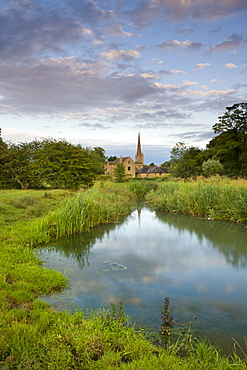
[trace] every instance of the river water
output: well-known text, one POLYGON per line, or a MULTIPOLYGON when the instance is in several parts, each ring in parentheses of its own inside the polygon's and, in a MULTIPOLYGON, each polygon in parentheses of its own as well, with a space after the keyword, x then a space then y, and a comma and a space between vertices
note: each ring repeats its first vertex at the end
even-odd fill
POLYGON ((134 211, 131 215, 117 223, 96 226, 88 233, 60 239, 41 249, 39 253, 46 266, 63 272, 69 279, 71 287, 58 296, 50 297, 49 301, 58 309, 78 306, 85 311, 102 307, 109 308, 110 302, 117 304, 123 300, 125 314, 129 315, 132 322, 150 330, 158 331, 161 324, 161 312, 165 296, 170 298, 170 313, 178 323, 188 324, 193 320, 193 333, 197 336, 206 337, 214 344, 222 348, 225 353, 229 353, 233 346, 233 338, 246 350, 244 339, 247 335, 247 231, 246 224, 239 224, 195 218, 188 216, 153 212, 144 207, 134 211))

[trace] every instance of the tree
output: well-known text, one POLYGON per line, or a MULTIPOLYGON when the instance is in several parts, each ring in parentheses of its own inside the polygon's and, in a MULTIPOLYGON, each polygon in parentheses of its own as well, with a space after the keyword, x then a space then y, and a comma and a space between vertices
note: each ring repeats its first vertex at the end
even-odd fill
MULTIPOLYGON (((94 182, 97 175, 103 172, 104 163, 101 155, 94 150, 87 148, 83 148, 79 145, 74 145, 69 143, 64 140, 60 141, 50 139, 46 139, 42 141, 34 141, 30 143, 23 143, 15 144, 4 145, 0 139, 0 159, 1 175, 4 173, 15 182, 15 186, 19 186, 23 189, 44 187, 77 189, 81 186, 91 186, 94 182)), ((6 183, 0 176, 0 186, 6 183)), ((100 152, 103 154, 104 149, 100 152)))
POLYGON ((1 136, 1 127, 0 129, 0 188, 9 188, 13 187, 13 183, 12 178, 10 173, 6 171, 5 163, 6 161, 6 156, 8 148, 8 146, 3 140, 1 136))
POLYGON ((202 150, 196 147, 190 146, 192 147, 188 147, 182 142, 178 142, 175 146, 171 151, 171 157, 170 161, 171 165, 170 169, 173 176, 177 177, 186 178, 199 175, 201 171, 202 159, 202 150))
POLYGON ((107 158, 107 161, 113 161, 117 159, 117 156, 111 156, 107 158))
POLYGON ((118 182, 124 182, 125 178, 125 167, 123 163, 117 163, 113 173, 115 181, 118 182))
POLYGON ((19 144, 9 143, 5 151, 3 159, 4 165, 4 170, 14 181, 17 184, 22 188, 20 189, 26 189, 40 186, 39 180, 35 173, 34 168, 34 156, 36 151, 39 146, 39 142, 35 141, 29 143, 24 142, 19 144))
POLYGON ((219 122, 214 124, 212 127, 217 136, 211 140, 207 147, 210 156, 219 160, 224 166, 224 174, 231 176, 240 176, 247 177, 247 103, 234 104, 232 107, 226 107, 227 112, 222 116, 219 117, 219 122))
POLYGON ((107 156, 106 158, 105 153, 105 149, 104 149, 100 147, 94 147, 92 153, 92 154, 95 158, 95 161, 99 163, 99 165, 96 171, 96 174, 99 175, 104 173, 104 169, 107 156))
POLYGON ((170 167, 171 163, 170 161, 166 161, 164 162, 159 166, 164 167, 170 167))
POLYGON ((43 141, 42 146, 35 154, 35 167, 37 174, 42 181, 53 188, 63 188, 78 189, 81 185, 91 186, 95 179, 101 165, 98 155, 88 148, 83 148, 79 145, 74 145, 63 140, 59 141, 49 139, 43 141))
POLYGON ((172 163, 176 163, 179 160, 181 160, 184 154, 187 149, 187 147, 185 143, 183 142, 179 142, 175 144, 175 148, 174 146, 173 148, 170 153, 171 153, 170 158, 172 163))
POLYGON ((235 104, 231 107, 226 107, 227 112, 222 116, 218 117, 219 118, 219 122, 213 125, 213 129, 215 133, 221 133, 227 131, 232 130, 241 137, 243 141, 246 141, 247 127, 247 103, 239 103, 235 104))
POLYGON ((216 174, 220 174, 223 172, 224 168, 224 167, 218 160, 210 159, 208 160, 203 162, 202 167, 202 171, 203 175, 207 177, 211 176, 215 176, 216 174))
POLYGON ((98 156, 99 154, 99 156, 104 163, 106 160, 105 151, 106 150, 101 147, 94 147, 93 150, 98 156))

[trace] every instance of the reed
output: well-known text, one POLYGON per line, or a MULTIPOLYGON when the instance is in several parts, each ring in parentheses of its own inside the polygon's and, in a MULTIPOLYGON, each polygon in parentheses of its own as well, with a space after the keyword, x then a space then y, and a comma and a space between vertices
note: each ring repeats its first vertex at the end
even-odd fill
MULTIPOLYGON (((24 245, 34 246, 49 241, 50 239, 89 231, 94 225, 118 221, 119 219, 133 210, 133 202, 131 202, 131 192, 123 184, 107 183, 99 183, 89 190, 77 194, 73 197, 66 199, 60 204, 59 208, 54 211, 49 213, 43 217, 33 221, 24 229, 19 233, 19 237, 24 245)), ((18 234, 18 229, 13 232, 18 234)))
POLYGON ((201 180, 194 182, 174 182, 174 181, 159 183, 158 189, 154 192, 147 194, 146 199, 149 205, 156 210, 187 214, 195 216, 202 216, 207 218, 243 222, 247 222, 247 185, 245 182, 226 179, 214 178, 216 179, 205 180, 201 180))

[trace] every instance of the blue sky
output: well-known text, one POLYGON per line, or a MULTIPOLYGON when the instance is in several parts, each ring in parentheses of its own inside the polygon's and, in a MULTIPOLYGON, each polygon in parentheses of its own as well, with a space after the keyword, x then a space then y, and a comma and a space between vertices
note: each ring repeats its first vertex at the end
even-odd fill
POLYGON ((61 0, 57 1, 35 0, 0 1, 0 116, 3 139, 19 142, 45 138, 64 139, 73 143, 91 147, 102 146, 108 155, 129 155, 134 158, 139 130, 146 163, 154 162, 158 165, 169 158, 169 152, 176 143, 181 141, 203 149, 213 136, 212 126, 225 111, 226 107, 247 100, 247 0, 126 0, 61 0))

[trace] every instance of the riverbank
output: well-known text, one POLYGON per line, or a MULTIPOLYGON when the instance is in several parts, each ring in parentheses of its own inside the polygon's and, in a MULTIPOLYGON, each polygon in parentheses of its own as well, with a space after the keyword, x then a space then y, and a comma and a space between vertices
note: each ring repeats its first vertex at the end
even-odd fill
MULTIPOLYGON (((157 347, 147 340, 142 332, 136 332, 133 326, 127 324, 120 305, 116 310, 112 305, 108 313, 101 311, 93 313, 91 317, 87 317, 82 313, 57 312, 51 309, 49 305, 40 300, 40 296, 62 291, 68 284, 66 278, 56 271, 46 269, 38 258, 33 247, 45 242, 54 237, 87 231, 96 224, 114 221, 133 210, 133 198, 127 186, 121 184, 99 183, 89 191, 75 194, 67 193, 61 197, 50 192, 39 192, 41 209, 47 206, 45 214, 17 207, 16 204, 30 203, 27 198, 34 197, 33 193, 20 191, 23 198, 13 203, 14 196, 7 206, 2 203, 0 265, 1 286, 0 365, 1 369, 81 369, 168 369, 247 369, 246 362, 235 355, 230 359, 222 358, 216 349, 205 344, 191 341, 191 337, 187 337, 186 350, 182 357, 178 357, 179 345, 170 347, 166 350, 157 347), (12 212, 11 220, 7 219, 12 212), (32 212, 32 217, 26 214, 32 212), (65 200, 60 200, 65 196, 65 200)), ((2 191, 1 195, 6 202, 8 191, 2 191)))
POLYGON ((175 213, 186 214, 203 217, 209 219, 224 220, 238 222, 247 222, 247 180, 231 180, 227 178, 215 177, 207 179, 203 178, 196 181, 187 182, 179 181, 172 181, 160 182, 156 190, 147 194, 146 199, 148 205, 154 210, 175 213))

